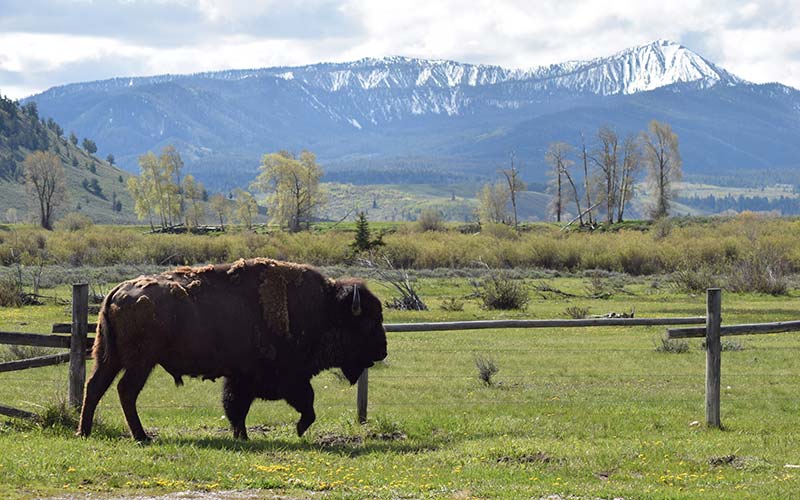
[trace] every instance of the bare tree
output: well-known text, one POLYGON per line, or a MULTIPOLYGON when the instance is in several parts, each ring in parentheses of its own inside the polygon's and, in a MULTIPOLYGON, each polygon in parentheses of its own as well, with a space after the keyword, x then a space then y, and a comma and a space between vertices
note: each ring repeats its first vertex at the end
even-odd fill
POLYGON ((24 159, 23 166, 26 188, 35 198, 38 204, 41 227, 50 230, 52 229, 54 209, 66 199, 66 187, 64 171, 60 159, 55 155, 46 151, 37 151, 30 154, 24 159))
POLYGON ((668 216, 672 199, 674 199, 673 182, 680 180, 682 176, 682 161, 680 155, 678 137, 672 130, 671 125, 653 120, 648 124, 648 131, 642 133, 641 138, 643 146, 643 160, 648 172, 648 184, 653 193, 654 201, 649 212, 653 219, 668 216))
POLYGON ((634 194, 634 186, 635 178, 641 168, 642 155, 639 143, 635 135, 628 135, 625 139, 623 145, 623 159, 621 165, 620 176, 618 182, 619 187, 617 199, 618 203, 617 210, 617 222, 623 222, 624 212, 627 204, 632 198, 634 194))
MULTIPOLYGON (((571 145, 563 142, 550 143, 544 159, 552 166, 553 171, 553 175, 558 177, 558 194, 557 196, 559 209, 563 207, 562 187, 561 176, 563 175, 567 180, 572 190, 572 195, 581 225, 584 224, 580 201, 580 196, 576 184, 570 171, 570 167, 575 163, 567 157, 573 149, 571 145)), ((560 212, 557 219, 560 223, 560 212)))
POLYGON ((618 171, 619 167, 618 160, 619 138, 616 132, 608 126, 602 126, 598 131, 598 137, 600 144, 595 156, 593 156, 594 163, 598 166, 601 172, 602 194, 606 207, 606 223, 610 225, 614 220, 614 216, 617 205, 618 187, 618 171))
POLYGON ((500 171, 505 178, 513 210, 513 216, 514 228, 518 229, 517 200, 517 193, 525 189, 525 185, 519 178, 519 172, 515 165, 515 156, 512 151, 510 159, 511 165, 509 169, 504 169, 500 171))
POLYGON ((551 178, 548 184, 548 192, 552 194, 548 207, 548 214, 555 214, 556 222, 561 222, 564 205, 562 176, 563 172, 562 163, 564 160, 565 151, 558 149, 551 149, 555 145, 551 144, 545 155, 545 159, 551 168, 548 172, 548 176, 551 178))
POLYGON ((593 219, 591 207, 593 207, 592 200, 592 193, 590 180, 589 163, 589 157, 584 136, 581 133, 581 143, 582 151, 581 153, 583 166, 584 180, 584 187, 586 200, 588 223, 591 227, 593 223, 593 219))

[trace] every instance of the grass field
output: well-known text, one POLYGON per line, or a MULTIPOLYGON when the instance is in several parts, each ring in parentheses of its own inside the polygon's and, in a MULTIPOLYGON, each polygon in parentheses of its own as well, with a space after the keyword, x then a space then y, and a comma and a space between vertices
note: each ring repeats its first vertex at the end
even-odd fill
MULTIPOLYGON (((86 491, 146 494, 181 490, 280 489, 281 494, 330 498, 536 498, 554 494, 584 498, 793 498, 800 489, 800 465, 799 336, 787 334, 736 338, 742 349, 722 353, 722 431, 704 428, 704 354, 699 341, 691 341, 688 353, 656 353, 663 327, 564 329, 419 333, 390 333, 388 361, 370 371, 370 410, 368 426, 355 424, 355 390, 329 371, 315 378, 317 421, 302 440, 294 435, 295 412, 283 402, 256 402, 248 418, 251 442, 232 441, 220 404, 221 382, 191 380, 179 389, 159 367, 141 394, 139 406, 145 428, 158 437, 152 445, 140 446, 128 437, 115 391, 110 390, 99 406, 100 428, 90 439, 74 438, 70 427, 45 427, 0 419, 0 497, 21 498, 86 491), (500 369, 490 387, 477 379, 476 355, 492 359, 500 369)), ((386 322, 431 321, 514 317, 564 318, 567 306, 588 307, 592 315, 635 310, 639 317, 704 315, 705 297, 677 294, 653 278, 629 280, 625 291, 607 300, 543 298, 533 293, 527 311, 499 312, 481 310, 466 279, 421 279, 421 294, 432 308, 426 312, 387 312, 386 322), (442 311, 441 304, 446 297, 461 297, 464 311, 442 311)), ((64 366, 0 374, 0 403, 35 411, 65 398, 66 370, 64 366)), ((723 297, 723 324, 798 319, 800 296, 796 291, 782 297, 725 293, 723 297)), ((64 305, 0 310, 0 330, 46 331, 51 323, 70 319, 64 305)), ((558 277, 548 283, 564 291, 584 295, 589 279, 558 277)), ((387 299, 387 291, 373 283, 376 293, 387 299)))

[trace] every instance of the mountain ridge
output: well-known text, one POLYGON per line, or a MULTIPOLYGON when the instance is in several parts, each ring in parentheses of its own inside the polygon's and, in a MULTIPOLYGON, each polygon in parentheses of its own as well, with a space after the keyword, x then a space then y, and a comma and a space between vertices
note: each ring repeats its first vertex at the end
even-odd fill
MULTIPOLYGON (((678 134, 699 133, 694 121, 704 124, 700 135, 709 138, 710 149, 690 138, 684 157, 689 171, 697 165, 749 167, 752 157, 767 164, 794 164, 797 151, 790 145, 779 151, 756 151, 773 137, 791 136, 800 126, 783 115, 800 116, 799 90, 750 84, 676 42, 659 40, 609 56, 526 69, 391 56, 347 62, 133 78, 120 78, 56 87, 29 99, 67 128, 94 138, 124 166, 135 171, 137 155, 174 143, 187 161, 187 168, 212 188, 247 184, 263 153, 280 149, 311 149, 332 169, 343 163, 357 166, 359 159, 381 160, 391 167, 391 158, 409 156, 430 158, 431 170, 454 164, 453 171, 492 174, 514 149, 527 164, 541 166, 548 140, 573 140, 581 133, 590 134, 601 124, 610 124, 627 134, 643 129, 652 117, 675 123, 678 134), (745 142, 733 143, 725 137, 741 136, 737 123, 750 130, 745 142), (772 115, 781 117, 780 126, 770 124, 772 115), (578 111, 587 117, 581 122, 572 118, 578 111), (733 153, 742 150, 741 165, 733 153)), ((533 180, 542 177, 544 168, 538 167, 525 174, 533 180)))

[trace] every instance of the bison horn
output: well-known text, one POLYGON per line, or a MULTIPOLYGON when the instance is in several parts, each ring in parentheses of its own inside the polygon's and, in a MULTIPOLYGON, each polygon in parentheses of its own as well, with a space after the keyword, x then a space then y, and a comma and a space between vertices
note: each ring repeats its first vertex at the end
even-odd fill
POLYGON ((359 290, 358 285, 353 285, 353 293, 352 312, 354 316, 359 316, 361 313, 361 304, 359 290))

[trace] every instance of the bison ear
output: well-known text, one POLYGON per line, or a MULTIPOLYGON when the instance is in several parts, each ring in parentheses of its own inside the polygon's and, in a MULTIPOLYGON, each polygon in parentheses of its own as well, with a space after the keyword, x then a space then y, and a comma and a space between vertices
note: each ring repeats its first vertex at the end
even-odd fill
POLYGON ((361 307, 360 295, 359 290, 358 284, 353 284, 353 299, 351 308, 353 316, 360 316, 361 312, 362 312, 361 307))

